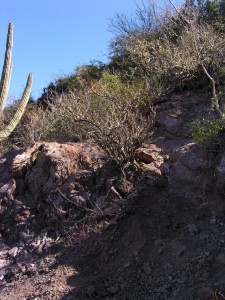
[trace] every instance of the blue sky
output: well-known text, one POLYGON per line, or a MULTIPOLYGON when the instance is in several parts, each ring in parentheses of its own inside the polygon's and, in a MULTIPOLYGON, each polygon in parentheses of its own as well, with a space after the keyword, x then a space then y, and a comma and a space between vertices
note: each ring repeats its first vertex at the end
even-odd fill
POLYGON ((112 17, 117 13, 123 13, 130 15, 134 12, 137 4, 141 4, 143 0, 1 0, 0 21, 0 71, 1 73, 4 56, 8 24, 10 22, 14 23, 13 69, 10 89, 9 94, 9 99, 18 99, 22 94, 27 78, 28 73, 32 71, 34 78, 32 92, 32 96, 36 99, 41 95, 43 88, 56 78, 62 75, 67 75, 73 72, 76 66, 87 64, 93 60, 107 61, 108 47, 109 43, 113 36, 109 31, 109 23, 108 19, 112 17))

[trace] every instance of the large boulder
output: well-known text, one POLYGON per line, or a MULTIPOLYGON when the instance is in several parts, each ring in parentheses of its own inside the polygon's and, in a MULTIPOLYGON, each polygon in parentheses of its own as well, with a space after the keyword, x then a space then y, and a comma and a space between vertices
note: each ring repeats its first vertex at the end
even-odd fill
POLYGON ((183 146, 179 147, 171 153, 170 158, 170 165, 171 163, 169 174, 171 181, 179 184, 184 183, 186 184, 196 182, 201 179, 202 174, 202 170, 206 167, 208 162, 207 157, 205 153, 199 149, 195 143, 190 143, 183 146))
POLYGON ((77 221, 83 213, 84 209, 87 209, 89 197, 88 192, 92 189, 95 182, 96 170, 102 166, 104 162, 104 154, 100 149, 93 145, 86 143, 71 143, 67 144, 49 143, 36 143, 31 146, 23 150, 16 148, 12 149, 0 158, 0 194, 1 198, 0 215, 0 230, 5 239, 8 243, 12 244, 19 240, 28 244, 32 243, 32 239, 30 232, 36 231, 40 232, 45 228, 59 229, 59 225, 63 228, 68 227, 67 223, 71 218, 71 223, 77 221), (26 242, 23 237, 28 235, 29 237, 26 242))
POLYGON ((3 156, 0 160, 0 186, 2 186, 13 179, 17 182, 17 190, 21 190, 21 186, 26 186, 26 189, 35 197, 40 194, 47 195, 54 192, 67 180, 69 176, 81 170, 94 171, 101 166, 101 160, 103 157, 103 153, 95 146, 85 143, 71 143, 67 144, 51 143, 36 143, 22 152, 20 149, 14 148, 3 156))

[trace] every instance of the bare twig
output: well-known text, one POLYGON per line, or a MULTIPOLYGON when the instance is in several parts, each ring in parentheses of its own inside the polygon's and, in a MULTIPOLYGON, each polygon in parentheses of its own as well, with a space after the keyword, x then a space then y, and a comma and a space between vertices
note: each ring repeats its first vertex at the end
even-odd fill
POLYGON ((57 190, 61 195, 64 199, 73 204, 80 209, 81 209, 92 212, 92 213, 95 212, 94 210, 84 207, 80 205, 79 205, 71 200, 62 193, 58 187, 57 190))

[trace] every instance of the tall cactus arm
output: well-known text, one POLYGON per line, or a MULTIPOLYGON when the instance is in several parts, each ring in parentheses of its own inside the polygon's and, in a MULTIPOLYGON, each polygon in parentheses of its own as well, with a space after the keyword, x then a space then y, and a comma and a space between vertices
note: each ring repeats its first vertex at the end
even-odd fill
POLYGON ((8 137, 12 132, 15 128, 19 122, 24 112, 30 96, 32 84, 32 74, 30 73, 28 77, 27 82, 22 98, 19 103, 17 110, 14 116, 8 125, 4 126, 6 127, 0 131, 0 141, 8 137))
POLYGON ((1 115, 4 109, 5 102, 7 97, 9 88, 12 70, 12 57, 13 37, 13 25, 14 24, 10 23, 8 28, 8 32, 7 39, 5 55, 3 68, 1 77, 0 90, 0 115, 1 115))
MULTIPOLYGON (((13 25, 14 24, 10 23, 8 29, 6 48, 3 68, 1 77, 0 88, 0 117, 2 117, 3 112, 5 104, 8 94, 11 76, 12 70, 12 58, 13 36, 13 25)), ((21 100, 18 106, 18 108, 14 116, 8 125, 4 126, 4 127, 0 132, 0 141, 8 137, 12 132, 15 128, 19 122, 24 112, 30 96, 32 84, 32 74, 29 74, 24 92, 21 100)))

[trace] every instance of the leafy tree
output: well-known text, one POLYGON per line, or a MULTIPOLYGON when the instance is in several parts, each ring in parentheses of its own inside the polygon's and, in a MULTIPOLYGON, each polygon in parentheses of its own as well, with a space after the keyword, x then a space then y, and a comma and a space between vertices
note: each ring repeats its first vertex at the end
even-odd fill
POLYGON ((186 1, 183 7, 184 11, 190 11, 190 9, 197 9, 199 13, 199 19, 200 19, 214 26, 217 30, 224 31, 225 29, 225 0, 196 0, 198 1, 190 0, 186 0, 186 1))
POLYGON ((205 1, 201 1, 203 2, 200 7, 200 14, 203 20, 213 25, 216 29, 224 31, 225 27, 225 0, 215 0, 213 1, 207 0, 205 1))

